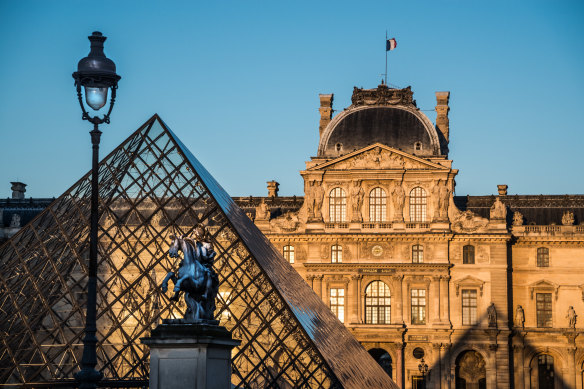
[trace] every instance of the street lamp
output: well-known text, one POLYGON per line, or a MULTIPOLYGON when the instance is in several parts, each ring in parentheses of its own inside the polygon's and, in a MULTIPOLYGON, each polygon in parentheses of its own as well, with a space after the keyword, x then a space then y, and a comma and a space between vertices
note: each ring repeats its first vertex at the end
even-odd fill
POLYGON ((424 388, 425 386, 425 378, 427 374, 429 369, 427 364, 425 362, 423 357, 422 357, 418 366, 418 368, 422 376, 424 384, 424 388))
POLYGON ((106 39, 101 32, 94 32, 88 38, 91 42, 89 55, 78 62, 78 71, 73 73, 78 99, 83 114, 81 119, 90 121, 95 127, 90 132, 93 150, 92 163, 90 234, 89 272, 87 291, 87 308, 83 355, 82 360, 82 370, 75 374, 80 389, 92 389, 97 387, 97 383, 102 377, 102 373, 94 369, 97 363, 96 350, 96 316, 97 294, 97 235, 99 214, 98 207, 98 162, 100 135, 99 124, 110 122, 110 117, 115 101, 117 84, 121 77, 116 74, 116 68, 114 62, 106 57, 103 51, 103 44, 106 39), (84 88, 86 104, 94 111, 98 111, 106 105, 109 89, 111 89, 111 97, 109 109, 103 117, 90 116, 84 106, 81 89, 84 88))

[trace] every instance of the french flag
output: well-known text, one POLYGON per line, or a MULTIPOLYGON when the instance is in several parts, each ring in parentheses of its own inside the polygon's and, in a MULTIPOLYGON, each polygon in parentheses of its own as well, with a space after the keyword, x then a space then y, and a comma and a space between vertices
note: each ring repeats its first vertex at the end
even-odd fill
POLYGON ((391 39, 386 40, 386 51, 390 51, 395 49, 397 45, 395 38, 391 38, 391 39))

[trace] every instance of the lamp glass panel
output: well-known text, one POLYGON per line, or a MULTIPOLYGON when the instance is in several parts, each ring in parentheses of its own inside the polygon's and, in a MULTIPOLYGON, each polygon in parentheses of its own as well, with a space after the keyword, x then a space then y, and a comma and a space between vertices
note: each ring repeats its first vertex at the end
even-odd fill
POLYGON ((97 111, 103 107, 104 107, 107 101, 108 91, 108 87, 85 87, 85 96, 86 102, 93 110, 97 111))

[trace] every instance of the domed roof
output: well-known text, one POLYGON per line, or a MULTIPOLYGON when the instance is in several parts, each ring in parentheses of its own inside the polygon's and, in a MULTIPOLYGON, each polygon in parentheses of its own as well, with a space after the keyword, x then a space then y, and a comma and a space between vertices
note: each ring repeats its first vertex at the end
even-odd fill
POLYGON ((367 90, 355 88, 352 99, 353 103, 350 107, 335 117, 324 130, 319 145, 318 155, 324 157, 334 157, 351 152, 375 143, 380 143, 413 154, 423 156, 440 155, 440 143, 437 131, 427 117, 416 108, 415 103, 412 99, 412 93, 409 87, 404 89, 391 89, 382 84, 378 88, 367 90))

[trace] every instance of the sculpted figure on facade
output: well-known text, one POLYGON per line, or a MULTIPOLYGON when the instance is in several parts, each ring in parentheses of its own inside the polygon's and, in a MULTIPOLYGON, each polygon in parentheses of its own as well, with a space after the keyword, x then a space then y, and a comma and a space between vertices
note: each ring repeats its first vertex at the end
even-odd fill
POLYGON ((447 220, 448 211, 449 199, 450 192, 447 187, 447 182, 443 182, 442 180, 438 180, 432 189, 432 196, 434 212, 434 221, 443 221, 447 220))
POLYGON ((360 181, 353 181, 353 184, 350 190, 350 195, 352 206, 352 222, 361 222, 362 218, 361 209, 363 204, 364 192, 363 188, 361 186, 360 181))
POLYGON ((265 203, 264 199, 262 199, 259 205, 255 208, 256 216, 255 215, 256 220, 269 220, 270 218, 270 210, 267 204, 265 203))
POLYGON ((488 326, 491 327, 497 327, 497 314, 495 305, 492 301, 490 305, 487 309, 488 321, 488 326))
POLYGON ((577 315, 573 307, 574 306, 569 306, 569 308, 566 317, 568 320, 569 329, 570 328, 575 329, 576 323, 577 315))
POLYGON ((490 209, 490 218, 491 220, 495 219, 498 220, 505 219, 507 213, 506 206, 501 202, 499 197, 498 196, 490 209))
POLYGON ((570 211, 565 211, 562 216, 562 224, 566 226, 571 225, 573 225, 575 220, 574 215, 574 213, 570 211))
POLYGON ((405 198, 405 192, 400 181, 398 184, 397 182, 393 185, 392 192, 392 197, 394 209, 394 221, 399 222, 403 222, 403 213, 405 198))
POLYGON ((10 224, 10 228, 17 228, 21 227, 21 216, 15 213, 12 216, 10 224))
POLYGON ((523 216, 519 211, 515 211, 513 215, 513 225, 515 226, 519 226, 523 225, 523 216))
POLYGON ((322 187, 320 182, 314 180, 310 181, 307 195, 308 203, 307 201, 308 221, 322 221, 322 206, 324 191, 322 187))
POLYGON ((521 305, 517 305, 516 311, 515 314, 515 322, 516 326, 523 328, 524 328, 525 318, 524 311, 521 305))
MULTIPOLYGON (((473 232, 485 227, 488 223, 488 220, 479 216, 475 214, 469 210, 462 212, 453 204, 450 205, 453 210, 451 217, 452 223, 452 229, 456 232, 473 232)), ((454 201, 451 198, 450 201, 454 201)))

